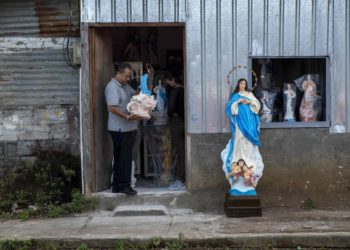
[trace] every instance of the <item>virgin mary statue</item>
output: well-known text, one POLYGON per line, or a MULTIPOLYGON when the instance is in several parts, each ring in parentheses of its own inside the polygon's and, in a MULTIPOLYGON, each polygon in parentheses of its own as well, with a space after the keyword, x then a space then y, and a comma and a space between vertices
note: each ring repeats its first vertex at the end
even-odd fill
POLYGON ((256 195, 255 188, 262 174, 264 166, 258 147, 260 146, 259 135, 260 130, 259 125, 259 118, 258 113, 260 108, 260 104, 253 94, 248 88, 246 79, 242 78, 238 80, 237 85, 226 107, 226 114, 230 121, 232 136, 224 150, 222 151, 221 156, 223 163, 223 169, 231 186, 228 194, 235 196, 252 196, 256 195))

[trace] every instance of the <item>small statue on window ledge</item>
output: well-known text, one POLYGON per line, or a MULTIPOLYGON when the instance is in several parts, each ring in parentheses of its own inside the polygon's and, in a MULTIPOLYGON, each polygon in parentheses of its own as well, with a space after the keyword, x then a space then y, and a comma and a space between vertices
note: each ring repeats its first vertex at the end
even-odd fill
POLYGON ((303 77, 296 80, 295 81, 297 85, 304 93, 301 103, 299 111, 300 119, 300 121, 306 122, 310 122, 317 121, 320 113, 321 111, 321 97, 317 95, 317 91, 318 75, 306 74, 308 75, 303 76, 303 77), (301 81, 302 78, 302 83, 301 81))
POLYGON ((276 94, 276 92, 264 90, 262 90, 261 92, 262 98, 261 96, 260 101, 262 105, 261 114, 261 118, 260 118, 262 122, 271 122, 273 119, 274 109, 273 111, 276 94))
POLYGON ((284 108, 285 112, 284 117, 284 121, 290 122, 294 122, 295 120, 295 115, 294 113, 296 101, 296 93, 295 86, 290 83, 285 83, 284 86, 284 92, 283 90, 284 98, 284 108))

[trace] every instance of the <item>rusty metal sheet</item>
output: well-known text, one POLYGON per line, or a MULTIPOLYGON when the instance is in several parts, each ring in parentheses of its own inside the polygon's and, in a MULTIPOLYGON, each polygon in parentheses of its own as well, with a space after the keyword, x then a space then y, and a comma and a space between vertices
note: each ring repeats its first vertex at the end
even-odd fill
MULTIPOLYGON (((68 1, 52 0, 37 0, 33 1, 23 0, 4 0, 0 2, 0 36, 26 36, 31 37, 35 36, 44 37, 63 37, 67 35, 70 12, 68 1)), ((72 29, 71 36, 79 36, 80 32, 79 27, 80 14, 79 13, 79 0, 71 0, 71 4, 73 12, 72 25, 72 29)))

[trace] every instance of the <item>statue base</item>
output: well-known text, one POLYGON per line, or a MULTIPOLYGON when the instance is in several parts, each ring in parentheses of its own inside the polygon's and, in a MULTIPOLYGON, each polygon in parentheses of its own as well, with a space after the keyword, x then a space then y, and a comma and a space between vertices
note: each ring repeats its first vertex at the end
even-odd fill
POLYGON ((260 205, 260 198, 257 196, 233 196, 227 193, 226 192, 224 206, 224 210, 228 218, 229 217, 261 217, 262 215, 262 209, 260 205))

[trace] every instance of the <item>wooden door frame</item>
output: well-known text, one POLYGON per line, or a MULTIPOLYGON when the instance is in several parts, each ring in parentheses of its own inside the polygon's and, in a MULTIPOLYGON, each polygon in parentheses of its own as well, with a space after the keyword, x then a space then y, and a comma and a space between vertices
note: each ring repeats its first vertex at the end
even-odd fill
MULTIPOLYGON (((97 191, 96 186, 96 148, 95 133, 96 127, 94 117, 95 108, 94 87, 93 80, 95 76, 95 71, 91 68, 94 64, 94 59, 92 55, 93 47, 92 39, 94 30, 97 29, 121 27, 152 27, 156 28, 161 27, 182 27, 183 31, 183 49, 184 71, 184 81, 185 89, 188 89, 187 83, 186 48, 186 27, 185 23, 113 23, 93 23, 81 22, 81 58, 80 81, 80 111, 81 149, 80 148, 81 157, 82 192, 89 194, 97 191)), ((187 142, 186 144, 187 138, 186 134, 187 128, 187 91, 185 91, 185 146, 185 152, 186 152, 187 142)), ((187 159, 185 160, 185 171, 187 166, 187 159)), ((185 157, 187 158, 187 154, 185 153, 185 157)))

